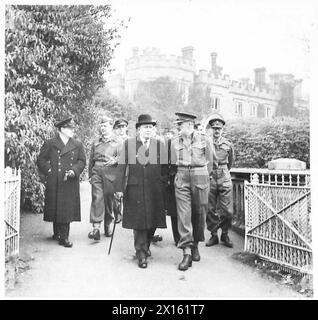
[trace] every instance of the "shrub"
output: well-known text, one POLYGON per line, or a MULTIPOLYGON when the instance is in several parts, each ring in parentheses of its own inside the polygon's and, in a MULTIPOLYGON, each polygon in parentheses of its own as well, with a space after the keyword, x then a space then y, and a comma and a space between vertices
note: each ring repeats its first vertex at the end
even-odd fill
POLYGON ((307 168, 310 168, 310 155, 309 151, 310 147, 309 118, 298 119, 294 118, 285 117, 283 118, 244 120, 228 121, 225 128, 224 136, 228 138, 234 145, 235 155, 234 167, 243 167, 266 168, 269 161, 280 158, 291 158, 300 160, 306 162, 307 168))

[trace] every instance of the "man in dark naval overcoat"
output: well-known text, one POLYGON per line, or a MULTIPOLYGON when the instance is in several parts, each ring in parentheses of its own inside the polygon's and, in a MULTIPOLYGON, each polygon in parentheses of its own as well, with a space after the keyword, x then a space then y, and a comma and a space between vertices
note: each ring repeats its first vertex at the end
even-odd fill
POLYGON ((57 135, 53 138, 44 142, 37 159, 37 164, 40 171, 46 178, 45 202, 44 211, 44 221, 53 222, 53 239, 59 240, 59 244, 65 247, 72 247, 72 243, 69 239, 70 222, 75 221, 81 221, 80 202, 79 178, 86 165, 86 158, 83 145, 81 142, 73 138, 74 134, 74 123, 71 117, 58 121, 55 125, 58 130, 57 135))
POLYGON ((139 268, 147 268, 147 257, 152 254, 149 249, 156 228, 166 228, 166 219, 163 194, 163 184, 162 167, 160 159, 160 152, 164 150, 164 145, 160 140, 153 138, 153 127, 156 123, 150 115, 143 114, 138 117, 136 125, 137 134, 136 137, 130 138, 125 141, 122 149, 119 164, 119 174, 118 179, 121 180, 121 189, 124 193, 123 224, 123 228, 133 229, 134 233, 134 245, 139 268))

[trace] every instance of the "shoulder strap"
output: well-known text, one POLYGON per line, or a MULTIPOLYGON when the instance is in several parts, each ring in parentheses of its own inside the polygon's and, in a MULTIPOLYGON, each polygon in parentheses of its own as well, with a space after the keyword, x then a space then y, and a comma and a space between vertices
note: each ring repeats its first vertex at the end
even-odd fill
POLYGON ((125 163, 127 166, 128 162, 128 140, 127 138, 124 142, 125 146, 125 163))
POLYGON ((157 143, 157 164, 160 164, 160 149, 161 143, 160 145, 160 141, 158 138, 157 143))
POLYGON ((171 165, 171 139, 168 139, 168 164, 170 168, 171 165))

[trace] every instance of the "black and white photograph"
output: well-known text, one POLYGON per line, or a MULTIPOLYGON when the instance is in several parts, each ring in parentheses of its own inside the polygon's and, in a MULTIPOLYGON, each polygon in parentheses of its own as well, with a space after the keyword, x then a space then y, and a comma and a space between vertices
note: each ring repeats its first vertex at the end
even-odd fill
POLYGON ((315 127, 315 88, 317 61, 317 4, 310 0, 106 0, 35 3, 14 1, 2 5, 4 21, 2 64, 3 102, 2 183, 4 226, 2 230, 3 300, 84 300, 114 300, 108 315, 204 315, 207 300, 314 300, 317 295, 317 244, 314 190, 315 158, 313 139, 315 127), (138 307, 128 300, 157 300, 156 308, 138 307), (160 300, 179 302, 161 306, 160 300))

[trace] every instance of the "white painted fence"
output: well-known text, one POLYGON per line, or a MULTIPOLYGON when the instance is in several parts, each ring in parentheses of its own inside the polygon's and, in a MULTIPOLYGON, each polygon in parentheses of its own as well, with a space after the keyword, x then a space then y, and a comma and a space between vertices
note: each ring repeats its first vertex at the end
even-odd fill
POLYGON ((21 174, 20 170, 13 169, 7 166, 4 171, 4 209, 5 231, 5 259, 7 260, 11 257, 19 254, 19 238, 20 216, 20 206, 21 178, 21 174))

